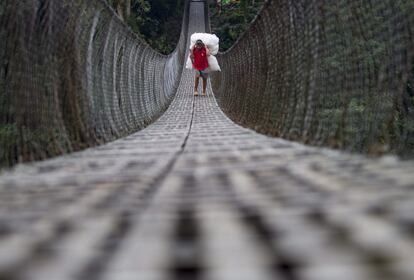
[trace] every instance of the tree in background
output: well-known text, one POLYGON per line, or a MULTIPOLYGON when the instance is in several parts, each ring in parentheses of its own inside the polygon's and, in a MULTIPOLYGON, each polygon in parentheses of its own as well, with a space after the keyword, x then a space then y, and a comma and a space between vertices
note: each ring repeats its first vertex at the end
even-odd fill
POLYGON ((213 11, 218 9, 214 5, 210 5, 211 24, 212 32, 216 34, 220 39, 220 51, 224 51, 231 47, 243 31, 247 29, 250 23, 257 14, 264 2, 264 0, 229 0, 225 1, 221 0, 222 8, 221 13, 215 12, 213 11))
POLYGON ((130 17, 131 13, 131 1, 133 0, 108 0, 108 2, 116 11, 120 18, 124 21, 130 17))
POLYGON ((121 19, 129 25, 133 31, 146 40, 152 47, 165 54, 167 54, 173 51, 180 35, 182 18, 184 6, 184 0, 171 1, 169 0, 108 0, 108 2, 115 10, 121 19))

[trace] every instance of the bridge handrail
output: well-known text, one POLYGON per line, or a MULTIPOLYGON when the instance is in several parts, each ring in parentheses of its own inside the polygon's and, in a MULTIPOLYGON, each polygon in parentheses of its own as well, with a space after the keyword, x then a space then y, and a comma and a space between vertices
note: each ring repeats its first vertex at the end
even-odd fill
POLYGON ((264 133, 312 144, 332 147, 373 154, 392 152, 402 155, 414 154, 414 37, 413 33, 414 19, 414 2, 409 0, 365 1, 346 0, 336 1, 302 0, 268 0, 249 28, 230 50, 217 56, 223 72, 213 74, 213 90, 222 109, 235 121, 264 133))
POLYGON ((10 0, 2 0, 0 6, 0 166, 8 166, 17 162, 44 158, 110 141, 138 130, 155 120, 167 107, 174 95, 180 79, 183 65, 188 26, 188 0, 186 2, 180 38, 174 52, 169 55, 162 55, 151 48, 147 43, 132 32, 103 0, 18 1, 10 0))

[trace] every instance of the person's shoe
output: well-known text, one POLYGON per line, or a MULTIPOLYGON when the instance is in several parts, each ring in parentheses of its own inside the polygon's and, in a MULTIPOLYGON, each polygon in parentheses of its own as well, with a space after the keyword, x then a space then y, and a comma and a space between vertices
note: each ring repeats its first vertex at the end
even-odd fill
POLYGON ((206 92, 202 92, 202 96, 206 96, 206 92))
POLYGON ((194 93, 194 96, 198 96, 198 92, 196 90, 194 93))

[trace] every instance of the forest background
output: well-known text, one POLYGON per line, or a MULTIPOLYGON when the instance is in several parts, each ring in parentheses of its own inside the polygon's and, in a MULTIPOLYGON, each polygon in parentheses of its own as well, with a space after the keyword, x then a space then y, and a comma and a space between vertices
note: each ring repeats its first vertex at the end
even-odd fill
MULTIPOLYGON (((174 1, 168 0, 107 0, 121 19, 129 25, 133 31, 149 43, 155 49, 164 54, 168 54, 173 51, 180 36, 181 26, 185 0, 178 0, 174 1)), ((231 47, 237 39, 245 30, 257 14, 262 6, 264 0, 232 0, 222 1, 220 8, 214 0, 209 2, 209 9, 211 24, 211 31, 220 38, 220 50, 224 51, 231 47)))

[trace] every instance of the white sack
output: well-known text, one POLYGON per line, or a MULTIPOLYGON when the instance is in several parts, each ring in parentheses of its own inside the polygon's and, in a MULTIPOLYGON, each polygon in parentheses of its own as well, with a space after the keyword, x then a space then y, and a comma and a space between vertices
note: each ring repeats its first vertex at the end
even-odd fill
POLYGON ((193 69, 192 61, 191 60, 190 56, 188 56, 186 63, 186 69, 193 69))
MULTIPOLYGON (((216 58, 214 55, 218 54, 219 48, 219 39, 215 34, 203 33, 193 33, 191 36, 190 51, 198 39, 202 40, 203 42, 209 50, 210 54, 210 56, 208 56, 208 60, 209 66, 206 70, 206 72, 217 71, 221 71, 220 67, 216 58)), ((188 57, 186 63, 186 69, 193 69, 193 66, 190 57, 188 57)))
MULTIPOLYGON (((208 55, 208 62, 209 66, 206 70, 207 74, 208 72, 217 71, 221 71, 221 69, 218 63, 217 59, 214 55, 210 55, 209 57, 208 55)), ((193 66, 190 57, 188 57, 186 63, 186 69, 193 69, 193 66)))
POLYGON ((219 45, 219 39, 215 34, 203 33, 193 33, 191 36, 191 40, 190 49, 192 48, 198 39, 202 40, 205 45, 207 46, 210 51, 210 54, 215 55, 218 53, 219 45))
POLYGON ((219 50, 219 46, 217 45, 215 46, 214 46, 210 48, 209 47, 210 54, 215 55, 217 54, 219 50))
POLYGON ((209 66, 206 71, 208 72, 215 71, 221 71, 221 69, 218 63, 217 59, 214 55, 210 55, 209 57, 208 55, 208 60, 209 66))

